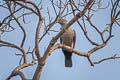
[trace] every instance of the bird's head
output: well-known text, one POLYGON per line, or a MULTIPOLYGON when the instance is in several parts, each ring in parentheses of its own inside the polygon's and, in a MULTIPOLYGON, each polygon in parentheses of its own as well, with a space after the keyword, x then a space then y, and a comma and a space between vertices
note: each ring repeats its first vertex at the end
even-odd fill
POLYGON ((58 18, 56 22, 60 24, 62 26, 66 25, 67 24, 67 20, 60 18, 58 18))

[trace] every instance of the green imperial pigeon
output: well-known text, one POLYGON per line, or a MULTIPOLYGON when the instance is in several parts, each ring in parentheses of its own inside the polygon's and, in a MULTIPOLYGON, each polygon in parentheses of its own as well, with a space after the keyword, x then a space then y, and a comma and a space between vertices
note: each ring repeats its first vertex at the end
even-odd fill
MULTIPOLYGON (((61 45, 62 44, 69 46, 73 49, 75 45, 76 38, 76 34, 74 29, 70 26, 63 34, 60 38, 61 45)), ((63 52, 65 57, 65 67, 72 67, 72 57, 71 59, 72 55, 72 51, 67 51, 69 50, 62 49, 63 52)), ((57 21, 62 27, 60 28, 64 28, 66 26, 67 22, 67 20, 60 18, 58 18, 57 21)))

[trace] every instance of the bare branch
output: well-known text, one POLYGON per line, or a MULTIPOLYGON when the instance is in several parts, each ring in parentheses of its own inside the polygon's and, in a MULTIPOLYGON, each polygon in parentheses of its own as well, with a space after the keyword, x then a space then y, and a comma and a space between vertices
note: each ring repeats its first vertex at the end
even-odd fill
POLYGON ((9 80, 13 77, 19 75, 22 79, 23 80, 28 80, 23 73, 24 72, 19 71, 22 69, 26 67, 33 66, 35 64, 33 63, 29 64, 25 63, 15 68, 11 74, 7 79, 8 80, 9 80))
POLYGON ((24 54, 25 56, 25 52, 24 49, 14 44, 13 44, 0 40, 0 43, 4 44, 4 46, 14 48, 18 50, 24 54))
POLYGON ((54 5, 54 1, 52 0, 50 0, 51 2, 56 15, 57 17, 57 12, 55 6, 54 5))
POLYGON ((86 6, 83 10, 84 11, 80 12, 69 22, 68 23, 65 28, 65 29, 62 30, 54 37, 53 38, 50 43, 46 51, 45 52, 45 53, 42 59, 43 59, 43 63, 45 63, 46 60, 49 54, 48 54, 51 48, 55 43, 60 36, 66 31, 64 30, 67 29, 77 20, 82 16, 83 16, 86 11, 91 4, 93 0, 90 0, 86 6))
POLYGON ((35 51, 38 61, 40 61, 40 57, 39 46, 39 36, 40 30, 42 26, 43 21, 42 16, 41 16, 39 20, 38 26, 37 26, 35 39, 35 51))
POLYGON ((73 49, 70 47, 66 45, 62 44, 55 44, 57 45, 53 46, 49 52, 49 55, 51 55, 51 53, 55 50, 59 48, 63 48, 67 50, 67 51, 71 51, 72 49, 72 52, 80 56, 88 57, 88 53, 79 51, 75 49, 73 49))
POLYGON ((22 80, 28 80, 25 76, 23 72, 19 71, 15 72, 14 72, 5 80, 9 80, 13 77, 19 75, 20 76, 22 80))
MULTIPOLYGON (((16 56, 20 56, 19 66, 16 67, 8 77, 7 80, 13 79, 11 78, 17 75, 21 77, 22 80, 27 80, 27 79, 24 74, 21 70, 30 66, 32 66, 37 63, 37 67, 31 80, 39 80, 41 76, 42 70, 47 60, 48 56, 50 56, 54 50, 61 48, 78 55, 79 56, 86 57, 86 58, 92 67, 93 66, 96 64, 99 64, 105 61, 113 59, 119 59, 120 57, 115 55, 110 57, 104 58, 100 60, 95 62, 91 60, 91 55, 97 51, 105 47, 113 36, 113 31, 114 27, 113 27, 116 22, 117 26, 119 26, 120 24, 120 12, 119 8, 120 8, 119 0, 111 0, 103 5, 103 1, 101 0, 77 0, 79 1, 71 0, 58 0, 55 2, 54 0, 50 0, 48 1, 52 4, 50 9, 49 7, 43 6, 43 0, 39 0, 38 3, 34 3, 34 1, 26 0, 24 2, 16 1, 17 0, 13 1, 5 0, 5 4, 0 4, 0 8, 2 8, 9 11, 10 12, 7 17, 6 15, 0 22, 0 31, 1 33, 6 32, 12 32, 10 31, 14 30, 14 24, 11 23, 17 23, 20 30, 22 30, 23 35, 22 40, 20 46, 5 41, 0 38, 0 47, 8 47, 16 49, 20 51, 20 53, 15 53, 16 56), (71 47, 64 44, 56 44, 56 43, 58 40, 72 24, 74 24, 76 21, 78 25, 81 29, 83 33, 82 35, 85 37, 92 47, 89 51, 85 51, 77 50, 76 49, 71 47), (38 22, 36 27, 37 27, 35 32, 34 43, 35 43, 34 47, 32 47, 31 46, 27 45, 25 45, 27 35, 26 32, 27 31, 25 27, 24 29, 24 24, 28 25, 32 23, 28 22, 30 23, 26 23, 27 17, 27 15, 31 15, 37 17, 38 22), (112 12, 110 12, 110 16, 109 16, 111 20, 109 24, 101 31, 101 28, 100 28, 93 23, 92 19, 96 13, 104 8, 104 10, 108 9, 112 12), (48 47, 47 48, 43 54, 43 56, 41 56, 41 52, 42 53, 40 48, 41 44, 40 44, 47 34, 48 34, 49 36, 50 32, 58 32, 58 34, 52 38, 48 45, 44 47, 48 47), (67 17, 72 15, 70 14, 74 14, 72 16, 73 18, 64 26, 66 27, 61 29, 63 30, 58 31, 54 26, 57 22, 58 18, 62 18, 67 17), (92 39, 95 36, 89 36, 89 32, 87 29, 87 25, 91 26, 90 27, 90 29, 94 30, 98 35, 97 34, 97 38, 100 38, 101 43, 99 43, 92 39), (42 8, 46 8, 47 10, 47 16, 45 15, 44 19, 43 19, 44 14, 44 12, 42 16, 41 11, 42 8), (28 63, 27 60, 27 55, 30 54, 31 54, 32 58, 31 63, 28 63), (52 9, 55 14, 55 16, 51 14, 51 9, 52 8, 52 9), (43 29, 44 30, 42 34, 39 33, 43 30, 41 29, 43 29), (28 46, 30 46, 29 47, 26 51, 26 49, 23 49, 27 47, 28 46), (43 20, 44 20, 44 26, 43 24, 43 20), (19 21, 23 20, 22 21, 22 22, 19 21), (23 63, 20 62, 24 61, 23 62, 23 63), (32 48, 32 52, 31 49, 31 48, 32 48), (6 6, 7 4, 7 8, 6 6), (23 9, 23 13, 22 11, 23 9), (35 56, 36 54, 36 58, 35 56)), ((1 37, 2 33, 0 36, 1 37)))
POLYGON ((93 62, 93 64, 99 64, 103 62, 104 61, 115 59, 120 59, 120 56, 113 55, 115 56, 108 57, 100 60, 96 62, 93 62))
MULTIPOLYGON (((50 45, 49 43, 48 47, 45 52, 44 55, 39 63, 39 65, 37 67, 36 71, 34 75, 33 80, 38 80, 40 77, 42 70, 43 67, 49 55, 49 53, 51 49, 54 45, 59 37, 66 31, 64 29, 61 31, 54 37, 53 38, 50 42, 50 45), (36 75, 36 76, 35 77, 35 75, 36 75)), ((83 16, 86 11, 91 4, 93 0, 90 0, 86 6, 83 10, 83 11, 79 13, 66 25, 65 29, 69 28, 72 24, 82 16, 83 16)))
POLYGON ((78 20, 77 22, 84 33, 85 36, 88 41, 93 45, 99 46, 97 45, 100 45, 96 43, 90 39, 87 33, 87 32, 80 23, 78 20))
POLYGON ((106 43, 102 43, 104 44, 101 44, 97 46, 96 47, 91 49, 91 50, 88 51, 88 54, 89 56, 96 51, 106 46, 106 43))
MULTIPOLYGON (((15 20, 23 32, 24 36, 23 34, 23 39, 20 47, 23 48, 24 43, 26 38, 26 33, 22 25, 21 24, 14 15, 14 13, 12 16, 15 20)), ((24 63, 27 63, 27 58, 26 53, 22 54, 24 55, 24 63)), ((8 2, 7 5, 9 8, 10 13, 12 14, 13 13, 11 9, 10 8, 10 4, 8 2)))

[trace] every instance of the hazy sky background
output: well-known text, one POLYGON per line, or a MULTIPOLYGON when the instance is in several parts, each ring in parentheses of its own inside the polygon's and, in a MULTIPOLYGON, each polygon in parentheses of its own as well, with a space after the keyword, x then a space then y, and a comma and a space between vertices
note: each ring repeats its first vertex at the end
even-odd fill
MULTIPOLYGON (((120 80, 120 59, 106 61, 100 64, 97 64, 93 67, 91 67, 88 61, 85 57, 83 57, 73 54, 72 59, 73 63, 73 67, 71 68, 66 68, 64 64, 64 56, 62 53, 61 49, 57 49, 49 56, 47 61, 43 69, 42 75, 41 76, 41 80, 120 80)), ((19 65, 20 56, 16 56, 15 53, 20 53, 18 50, 5 47, 0 47, 0 80, 4 80, 9 76, 13 69, 19 65)), ((114 37, 108 42, 107 46, 91 55, 91 59, 94 61, 97 61, 103 58, 113 56, 114 54, 118 54, 120 57, 120 47, 119 43, 120 39, 120 27, 114 25, 113 33, 114 37)), ((27 35, 27 38, 25 43, 25 47, 24 47, 27 52, 28 49, 30 45, 31 49, 31 51, 34 46, 34 42, 35 32, 38 20, 34 15, 32 16, 28 16, 26 17, 26 21, 30 22, 30 24, 25 24, 24 27, 26 31, 27 35)), ((77 23, 75 23, 71 26, 76 30, 77 35, 76 40, 77 38, 75 48, 78 50, 86 52, 92 48, 95 47, 89 43, 84 36, 84 35, 77 23)), ((102 31, 110 22, 110 9, 106 10, 102 10, 97 13, 94 14, 93 23, 102 31)), ((20 33, 21 31, 16 24, 17 23, 11 23, 14 25, 15 29, 13 32, 9 33, 4 33, 2 36, 2 40, 10 42, 15 44, 20 45, 23 36, 24 35, 20 33)), ((55 18, 55 15, 50 3, 49 0, 43 0, 43 10, 41 11, 41 15, 46 18, 47 21, 48 16, 46 12, 47 12, 47 7, 48 7, 51 13, 50 13, 53 18, 55 18)), ((47 47, 47 46, 54 35, 58 34, 54 32, 51 32, 50 35, 47 35, 40 44, 40 51, 41 55, 42 55, 47 47)), ((22 70, 25 74, 27 78, 32 78, 36 68, 36 64, 34 67, 32 66, 28 68, 22 69, 22 70)), ((100 43, 101 42, 99 37, 97 36, 96 32, 93 31, 87 23, 87 28, 89 36, 91 36, 91 39, 95 41, 100 43)), ((0 8, 0 22, 7 14, 8 16, 8 11, 7 11, 4 9, 0 8)), ((60 26, 59 24, 55 24, 52 29, 59 30, 60 26)), ((65 18, 69 21, 74 17, 71 15, 65 18)), ((11 79, 12 80, 22 80, 18 77, 20 76, 18 76, 11 79)), ((44 24, 43 27, 40 33, 40 37, 43 32, 44 28, 44 24)), ((0 4, 3 3, 3 2, 4 1, 0 0, 0 4)), ((28 55, 28 57, 31 57, 31 55, 28 55)), ((31 61, 31 58, 29 58, 29 61, 31 61)), ((58 42, 56 43, 59 43, 59 39, 58 42)), ((37 3, 38 0, 36 0, 37 3)), ((103 3, 106 4, 106 2, 103 3)), ((108 0, 103 0, 106 1, 108 0)), ((57 0, 53 0, 55 1, 57 0)), ((78 0, 74 0, 76 1, 78 0)))

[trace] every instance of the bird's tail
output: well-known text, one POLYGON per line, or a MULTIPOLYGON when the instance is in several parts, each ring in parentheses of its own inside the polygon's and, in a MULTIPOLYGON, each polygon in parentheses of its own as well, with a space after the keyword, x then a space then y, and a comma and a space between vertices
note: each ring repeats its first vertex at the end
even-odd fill
POLYGON ((65 67, 72 67, 72 62, 71 58, 65 58, 65 67))

